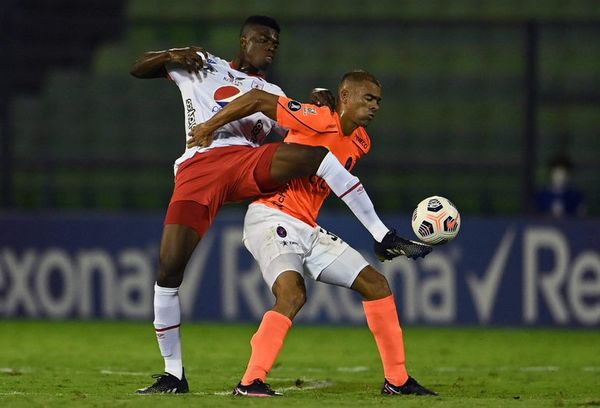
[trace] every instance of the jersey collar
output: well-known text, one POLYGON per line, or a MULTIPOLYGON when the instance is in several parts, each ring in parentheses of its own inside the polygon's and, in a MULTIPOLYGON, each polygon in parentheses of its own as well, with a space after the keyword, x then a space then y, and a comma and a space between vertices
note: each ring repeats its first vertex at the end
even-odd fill
MULTIPOLYGON (((247 74, 245 75, 257 77, 263 79, 265 79, 265 74, 261 72, 260 72, 256 74, 247 74)), ((238 67, 235 63, 234 65, 234 61, 230 61, 229 64, 230 68, 237 70, 239 70, 239 65, 238 67)))
POLYGON ((341 122, 341 118, 338 112, 336 110, 333 115, 337 126, 339 135, 343 137, 351 137, 356 132, 358 128, 353 131, 350 135, 345 135, 343 132, 341 122))

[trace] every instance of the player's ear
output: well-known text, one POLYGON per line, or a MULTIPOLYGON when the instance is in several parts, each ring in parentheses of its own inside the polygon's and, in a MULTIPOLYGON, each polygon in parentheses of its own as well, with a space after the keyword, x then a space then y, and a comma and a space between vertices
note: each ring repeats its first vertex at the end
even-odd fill
POLYGON ((344 103, 344 104, 348 102, 349 93, 348 89, 344 88, 345 89, 340 90, 339 94, 339 98, 340 102, 344 103))
POLYGON ((247 36, 241 36, 240 39, 240 49, 245 49, 246 46, 248 41, 246 37, 247 36))

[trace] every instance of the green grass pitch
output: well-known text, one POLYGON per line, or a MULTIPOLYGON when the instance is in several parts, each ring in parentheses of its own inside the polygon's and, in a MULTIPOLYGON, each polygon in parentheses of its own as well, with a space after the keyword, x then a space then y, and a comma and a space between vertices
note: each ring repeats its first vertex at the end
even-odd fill
POLYGON ((275 389, 282 390, 285 396, 276 400, 234 398, 228 394, 241 377, 249 354, 249 340, 256 326, 252 325, 202 324, 184 323, 182 331, 186 372, 190 385, 190 395, 140 396, 134 394, 135 389, 151 383, 150 374, 161 372, 162 362, 150 323, 0 321, 0 407, 125 406, 166 407, 187 405, 213 407, 229 406, 326 407, 338 406, 469 407, 579 407, 600 406, 600 331, 592 330, 433 328, 404 327, 409 372, 423 384, 441 393, 439 398, 381 396, 382 369, 371 334, 366 327, 295 326, 288 336, 284 349, 268 380, 275 389))

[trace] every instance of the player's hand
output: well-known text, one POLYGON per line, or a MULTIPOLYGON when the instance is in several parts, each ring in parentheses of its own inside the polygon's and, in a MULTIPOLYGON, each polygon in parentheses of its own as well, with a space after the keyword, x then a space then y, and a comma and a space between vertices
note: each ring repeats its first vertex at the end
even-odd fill
POLYGON ((200 47, 193 46, 189 47, 169 50, 169 62, 180 67, 186 69, 190 73, 197 73, 203 70, 213 70, 212 66, 208 62, 208 56, 207 51, 200 47))
POLYGON ((336 102, 335 97, 332 92, 328 89, 324 88, 314 88, 310 94, 310 101, 311 103, 320 107, 325 106, 329 107, 332 112, 336 110, 336 102))
POLYGON ((195 126, 188 134, 190 138, 187 142, 187 148, 196 147, 208 147, 212 143, 213 139, 213 131, 209 129, 205 123, 202 123, 195 126))
POLYGON ((398 236, 395 230, 390 230, 380 243, 375 241, 374 246, 374 251, 380 261, 390 260, 400 256, 405 256, 411 259, 416 259, 420 257, 424 257, 431 252, 433 248, 429 245, 424 244, 419 242, 405 239, 398 236))

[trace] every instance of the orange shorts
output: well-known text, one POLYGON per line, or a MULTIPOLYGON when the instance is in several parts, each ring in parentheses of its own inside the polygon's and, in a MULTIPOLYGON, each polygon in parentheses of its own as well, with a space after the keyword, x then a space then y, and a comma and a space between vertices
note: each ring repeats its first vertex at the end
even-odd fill
POLYGON ((216 148, 196 155, 182 164, 177 172, 174 190, 165 219, 165 224, 179 224, 188 226, 195 229, 201 237, 206 233, 222 205, 228 202, 235 202, 247 200, 276 191, 282 185, 271 178, 270 171, 272 159, 280 143, 270 143, 256 148, 245 146, 231 146, 216 148))

